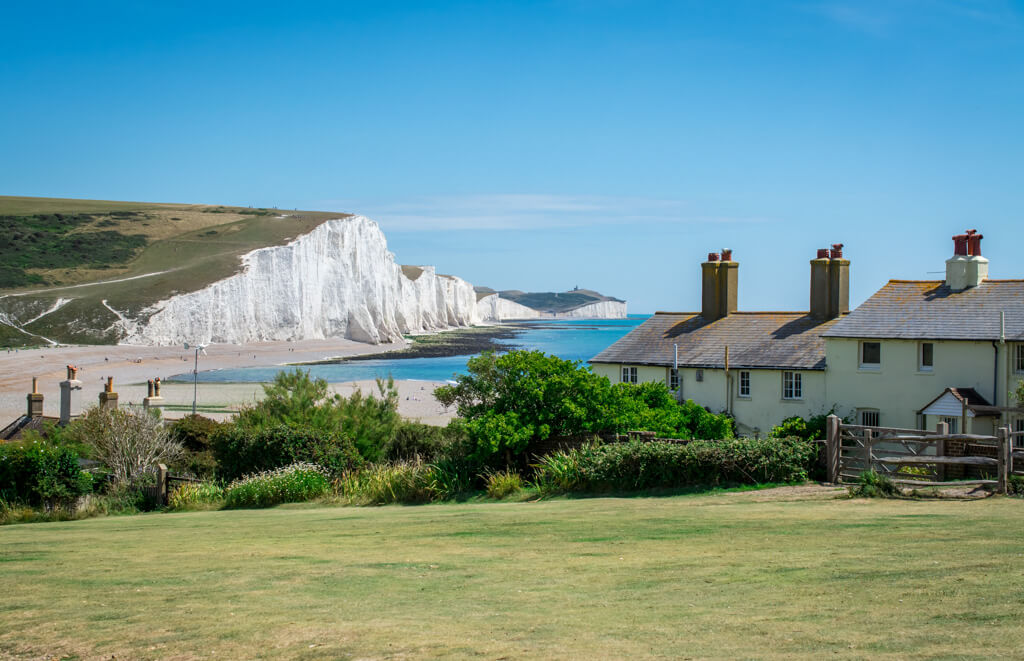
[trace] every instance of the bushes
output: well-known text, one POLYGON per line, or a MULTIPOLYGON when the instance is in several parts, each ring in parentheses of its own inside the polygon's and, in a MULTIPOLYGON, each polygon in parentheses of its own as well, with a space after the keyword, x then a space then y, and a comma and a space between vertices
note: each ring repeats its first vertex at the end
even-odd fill
POLYGON ((328 491, 330 485, 327 474, 321 467, 307 463, 297 463, 282 468, 253 475, 234 482, 225 491, 225 508, 257 508, 268 507, 282 503, 303 502, 322 496, 328 491))
POLYGON ((455 385, 438 387, 434 394, 442 404, 457 406, 470 441, 470 454, 483 463, 500 457, 509 465, 513 456, 528 453, 530 445, 550 438, 643 429, 678 438, 728 438, 732 436, 732 422, 728 417, 712 414, 690 401, 680 405, 662 383, 612 385, 607 378, 596 375, 578 361, 568 361, 536 351, 514 351, 500 356, 489 352, 468 361, 468 374, 458 376, 455 385))
POLYGON ((212 436, 224 425, 209 418, 198 415, 188 415, 170 424, 168 428, 168 432, 171 438, 182 446, 184 451, 183 456, 171 467, 177 472, 184 472, 200 478, 209 478, 214 475, 216 468, 216 460, 210 446, 212 436))
POLYGON ((309 462, 318 464, 331 473, 339 475, 363 463, 359 454, 351 442, 337 435, 326 436, 321 431, 306 427, 291 427, 283 425, 260 429, 249 429, 236 425, 225 425, 216 431, 212 439, 211 445, 218 464, 218 475, 227 480, 236 479, 248 474, 280 468, 298 462, 309 462))
POLYGON ((156 416, 147 411, 128 408, 107 409, 100 407, 93 407, 67 429, 66 437, 80 440, 91 447, 91 456, 108 468, 116 482, 131 483, 159 463, 171 463, 182 455, 182 445, 171 438, 156 416))
POLYGON ((635 441, 623 444, 593 445, 574 450, 558 452, 541 458, 536 468, 535 482, 541 491, 547 493, 574 492, 627 491, 657 488, 674 488, 697 485, 748 484, 803 481, 807 479, 809 467, 815 455, 815 446, 798 439, 734 439, 721 441, 695 441, 685 444, 635 441))
POLYGON ((0 500, 50 508, 57 506, 66 506, 72 503, 80 496, 92 491, 92 477, 79 469, 77 454, 71 449, 54 445, 45 441, 0 444, 0 500))

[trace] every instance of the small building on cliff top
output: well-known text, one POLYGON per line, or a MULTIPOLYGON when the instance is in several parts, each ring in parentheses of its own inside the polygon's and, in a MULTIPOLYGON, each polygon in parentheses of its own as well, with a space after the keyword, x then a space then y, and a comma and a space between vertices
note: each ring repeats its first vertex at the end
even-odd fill
POLYGON ((590 360, 593 370, 617 382, 663 381, 682 398, 691 399, 713 411, 733 414, 741 434, 763 434, 789 416, 808 417, 833 410, 862 424, 931 429, 937 421, 946 421, 962 432, 991 433, 994 427, 1007 424, 1024 431, 1024 415, 1012 397, 1016 382, 1024 377, 1024 280, 988 280, 988 261, 980 254, 981 235, 973 231, 954 237, 955 253, 947 262, 946 279, 941 281, 891 281, 857 309, 849 311, 850 262, 843 257, 841 243, 820 251, 811 262, 809 312, 749 312, 737 310, 738 265, 729 251, 711 255, 702 265, 702 312, 659 313, 590 360))

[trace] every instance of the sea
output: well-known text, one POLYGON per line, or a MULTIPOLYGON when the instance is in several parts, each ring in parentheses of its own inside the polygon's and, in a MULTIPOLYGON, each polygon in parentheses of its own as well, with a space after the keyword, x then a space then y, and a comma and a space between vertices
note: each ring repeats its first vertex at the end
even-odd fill
MULTIPOLYGON (((604 320, 533 320, 515 323, 524 329, 513 338, 494 340, 498 344, 509 348, 536 350, 555 355, 567 360, 588 361, 647 319, 648 315, 629 315, 626 319, 604 320)), ((420 358, 361 360, 335 364, 303 365, 301 369, 308 369, 312 376, 333 383, 391 377, 398 380, 450 381, 460 374, 464 374, 470 355, 420 358)), ((272 381, 279 371, 294 369, 294 366, 269 366, 200 371, 198 378, 200 382, 243 383, 272 381)), ((172 378, 171 380, 192 380, 192 374, 172 378)))

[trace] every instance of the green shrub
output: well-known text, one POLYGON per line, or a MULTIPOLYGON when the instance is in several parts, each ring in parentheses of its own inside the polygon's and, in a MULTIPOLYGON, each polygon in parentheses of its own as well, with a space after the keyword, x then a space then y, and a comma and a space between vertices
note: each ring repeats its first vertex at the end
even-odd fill
POLYGON ((452 454, 435 460, 431 465, 431 490, 439 500, 454 499, 473 490, 474 484, 478 475, 479 464, 469 458, 452 454))
POLYGON ((607 378, 596 375, 578 361, 568 361, 536 351, 513 351, 500 356, 489 352, 468 360, 467 374, 457 376, 455 384, 436 388, 435 395, 443 405, 456 405, 470 442, 470 454, 482 463, 500 457, 509 465, 515 455, 529 454, 530 445, 553 437, 582 435, 640 429, 681 438, 728 438, 732 436, 732 421, 726 416, 713 414, 692 402, 678 403, 663 383, 621 384, 612 385, 607 378))
POLYGON ((45 441, 36 441, 0 444, 0 499, 9 502, 50 508, 72 505, 76 499, 92 490, 93 482, 91 475, 80 470, 77 455, 69 448, 56 446, 45 441))
POLYGON ((322 438, 344 437, 350 440, 366 461, 380 461, 404 422, 397 411, 399 397, 392 380, 377 380, 379 397, 365 396, 358 390, 347 397, 329 393, 328 383, 323 379, 312 379, 308 371, 296 370, 278 373, 273 383, 264 386, 264 398, 256 404, 243 410, 236 416, 235 425, 253 433, 281 426, 311 430, 322 438))
POLYGON ((224 424, 197 414, 186 416, 168 425, 169 436, 184 448, 183 456, 170 466, 178 474, 188 474, 198 478, 208 479, 216 473, 216 460, 211 447, 211 438, 224 424))
POLYGON ((226 425, 215 431, 211 441, 213 452, 217 460, 217 474, 225 480, 237 479, 244 475, 281 468, 298 462, 311 462, 323 467, 332 474, 339 475, 351 470, 363 462, 353 443, 338 435, 324 436, 319 429, 280 425, 268 428, 252 429, 237 425, 226 425))
POLYGON ((519 473, 511 470, 487 473, 486 482, 486 489, 488 496, 497 499, 503 499, 522 490, 523 486, 523 479, 519 473))
POLYGON ((378 505, 396 503, 419 503, 431 501, 435 495, 432 489, 433 478, 431 465, 416 461, 383 464, 372 464, 346 474, 337 481, 338 493, 347 500, 355 504, 378 505))
POLYGON ((1008 479, 1007 488, 1007 492, 1011 495, 1024 496, 1024 475, 1010 475, 1008 479))
POLYGON ((175 510, 203 509, 222 504, 224 497, 224 489, 214 483, 206 482, 194 483, 186 482, 179 486, 169 495, 168 502, 169 508, 175 510))
POLYGON ((330 487, 327 472, 319 466, 307 463, 297 463, 285 467, 249 476, 231 483, 225 491, 225 508, 257 508, 268 507, 283 503, 303 502, 323 496, 330 487))
POLYGON ((880 474, 873 470, 863 471, 858 477, 857 480, 850 490, 851 495, 858 497, 876 498, 897 496, 901 493, 899 488, 889 477, 880 474))
POLYGON ((420 460, 429 462, 450 450, 452 446, 463 440, 465 436, 463 428, 456 420, 445 427, 441 427, 405 420, 397 429, 394 436, 384 449, 383 458, 389 461, 411 461, 420 460))
POLYGON ((686 443, 632 441, 628 443, 585 446, 574 450, 556 452, 541 458, 536 466, 535 481, 539 490, 549 493, 570 492, 630 491, 660 488, 805 481, 815 454, 815 446, 799 439, 731 439, 719 441, 694 441, 686 443))

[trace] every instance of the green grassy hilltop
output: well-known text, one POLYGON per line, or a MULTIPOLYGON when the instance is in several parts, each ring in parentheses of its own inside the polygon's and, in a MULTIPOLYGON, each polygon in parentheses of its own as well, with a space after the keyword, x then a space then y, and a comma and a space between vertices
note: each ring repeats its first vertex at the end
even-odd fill
POLYGON ((910 659, 1020 658, 1024 650, 1020 501, 1003 497, 977 502, 868 500, 787 500, 768 492, 653 498, 601 498, 493 505, 473 504, 370 508, 286 507, 270 510, 148 515, 5 527, 0 532, 0 658, 237 659, 532 658, 910 659))
POLYGON ((219 206, 0 196, 0 345, 13 346, 41 343, 41 336, 64 342, 107 343, 117 340, 108 330, 118 317, 101 302, 131 315, 172 294, 193 291, 237 272, 242 254, 258 248, 283 244, 330 219, 348 215, 337 213, 219 206))

